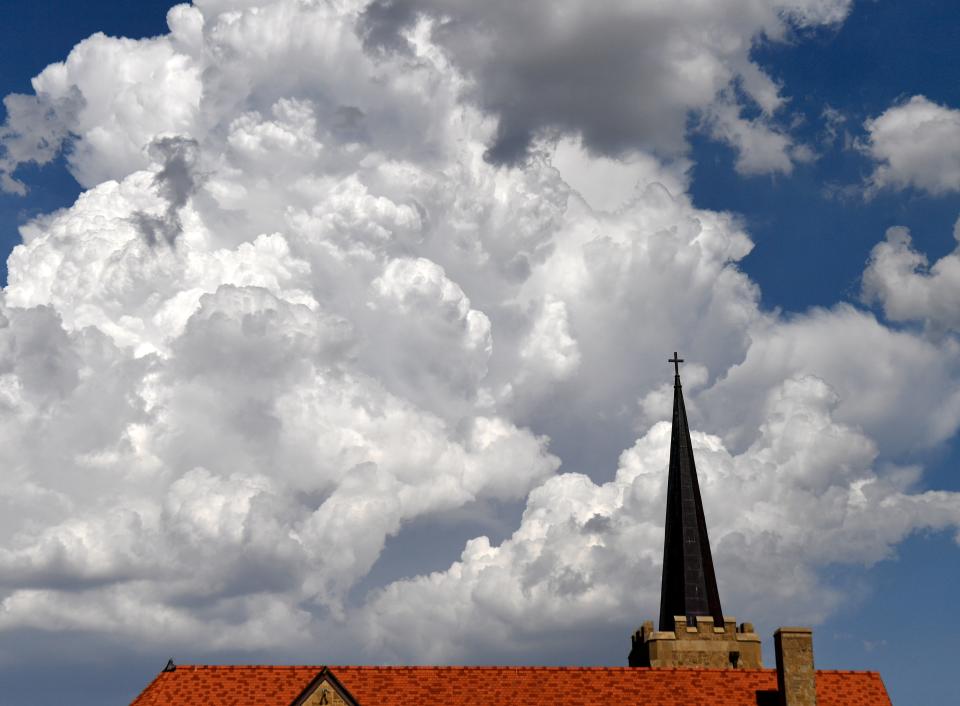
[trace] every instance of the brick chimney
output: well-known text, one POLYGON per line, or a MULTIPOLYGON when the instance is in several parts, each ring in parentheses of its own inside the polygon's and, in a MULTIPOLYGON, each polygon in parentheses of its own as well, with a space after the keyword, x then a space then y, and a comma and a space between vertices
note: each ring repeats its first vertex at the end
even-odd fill
POLYGON ((812 629, 803 627, 782 627, 774 633, 779 700, 780 706, 816 706, 816 692, 812 637, 812 629))

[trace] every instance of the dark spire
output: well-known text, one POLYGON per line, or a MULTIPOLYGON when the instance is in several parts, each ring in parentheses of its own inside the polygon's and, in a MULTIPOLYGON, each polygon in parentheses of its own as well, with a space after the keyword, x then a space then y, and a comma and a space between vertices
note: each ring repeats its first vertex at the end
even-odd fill
POLYGON ((679 363, 684 361, 675 354, 669 361, 675 365, 675 381, 671 444, 669 465, 665 527, 664 556, 661 591, 660 630, 674 631, 674 616, 713 616, 715 626, 723 626, 723 618, 699 487, 679 374, 679 363))

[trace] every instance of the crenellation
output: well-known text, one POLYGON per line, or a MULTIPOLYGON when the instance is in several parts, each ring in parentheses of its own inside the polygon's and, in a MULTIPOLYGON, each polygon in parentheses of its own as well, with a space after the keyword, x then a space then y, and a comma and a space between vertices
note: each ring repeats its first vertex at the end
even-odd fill
POLYGON ((735 619, 724 617, 724 628, 714 628, 712 617, 696 616, 696 626, 688 626, 688 618, 684 616, 674 616, 676 630, 672 631, 656 631, 652 621, 645 621, 639 630, 634 633, 629 661, 630 666, 727 668, 744 669, 762 668, 761 639, 752 629, 752 624, 746 623, 737 628, 735 619), (748 625, 751 631, 746 631, 748 625))
POLYGON ((710 616, 698 616, 696 619, 696 626, 699 639, 711 639, 714 631, 714 619, 710 616))
POLYGON ((732 638, 737 632, 737 626, 735 618, 728 616, 724 616, 723 631, 724 633, 732 638))

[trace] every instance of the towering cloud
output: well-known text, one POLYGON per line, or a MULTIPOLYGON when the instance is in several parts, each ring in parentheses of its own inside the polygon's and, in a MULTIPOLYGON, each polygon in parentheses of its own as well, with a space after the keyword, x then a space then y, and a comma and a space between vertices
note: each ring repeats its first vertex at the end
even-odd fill
MULTIPOLYGON (((790 319, 760 309, 758 288, 737 266, 753 245, 736 215, 698 208, 685 192, 684 163, 655 157, 682 153, 687 112, 727 106, 715 119, 742 119, 723 91, 733 80, 770 116, 781 106, 780 90, 746 59, 753 38, 843 19, 846 2, 735 3, 721 12, 696 4, 533 5, 207 0, 171 9, 168 35, 135 41, 94 35, 34 79, 36 97, 12 99, 3 139, 8 180, 19 162, 44 160, 66 143, 70 170, 87 189, 71 207, 32 220, 11 256, 0 318, 0 640, 35 631, 94 631, 122 643, 260 651, 299 647, 333 634, 370 657, 415 660, 476 657, 494 640, 505 649, 545 641, 556 631, 652 611, 658 576, 668 405, 666 351, 691 351, 688 399, 720 563, 737 565, 724 579, 733 603, 758 599, 753 582, 764 581, 800 621, 820 618, 840 601, 806 602, 797 587, 822 586, 824 562, 875 562, 914 529, 960 525, 955 494, 914 491, 921 469, 902 465, 904 448, 940 444, 960 426, 960 349, 886 327, 869 314, 844 305, 790 319), (460 556, 432 556, 433 575, 377 578, 388 542, 413 524, 467 539, 460 556), (471 534, 501 510, 511 524, 505 542, 471 534), (883 363, 883 385, 859 359, 868 353, 883 363), (615 64, 622 80, 596 83, 615 64), (594 83, 595 100, 570 98, 594 83), (775 565, 748 559, 775 554, 775 565)), ((742 124, 743 169, 787 169, 772 149, 752 162, 742 124)))

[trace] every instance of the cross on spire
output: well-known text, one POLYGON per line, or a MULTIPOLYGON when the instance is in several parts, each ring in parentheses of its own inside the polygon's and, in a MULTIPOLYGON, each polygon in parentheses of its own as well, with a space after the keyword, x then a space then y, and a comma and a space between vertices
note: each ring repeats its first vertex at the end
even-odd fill
POLYGON ((675 375, 679 377, 679 363, 685 362, 684 359, 678 359, 678 353, 675 351, 672 358, 667 360, 669 363, 673 363, 675 367, 675 375))

